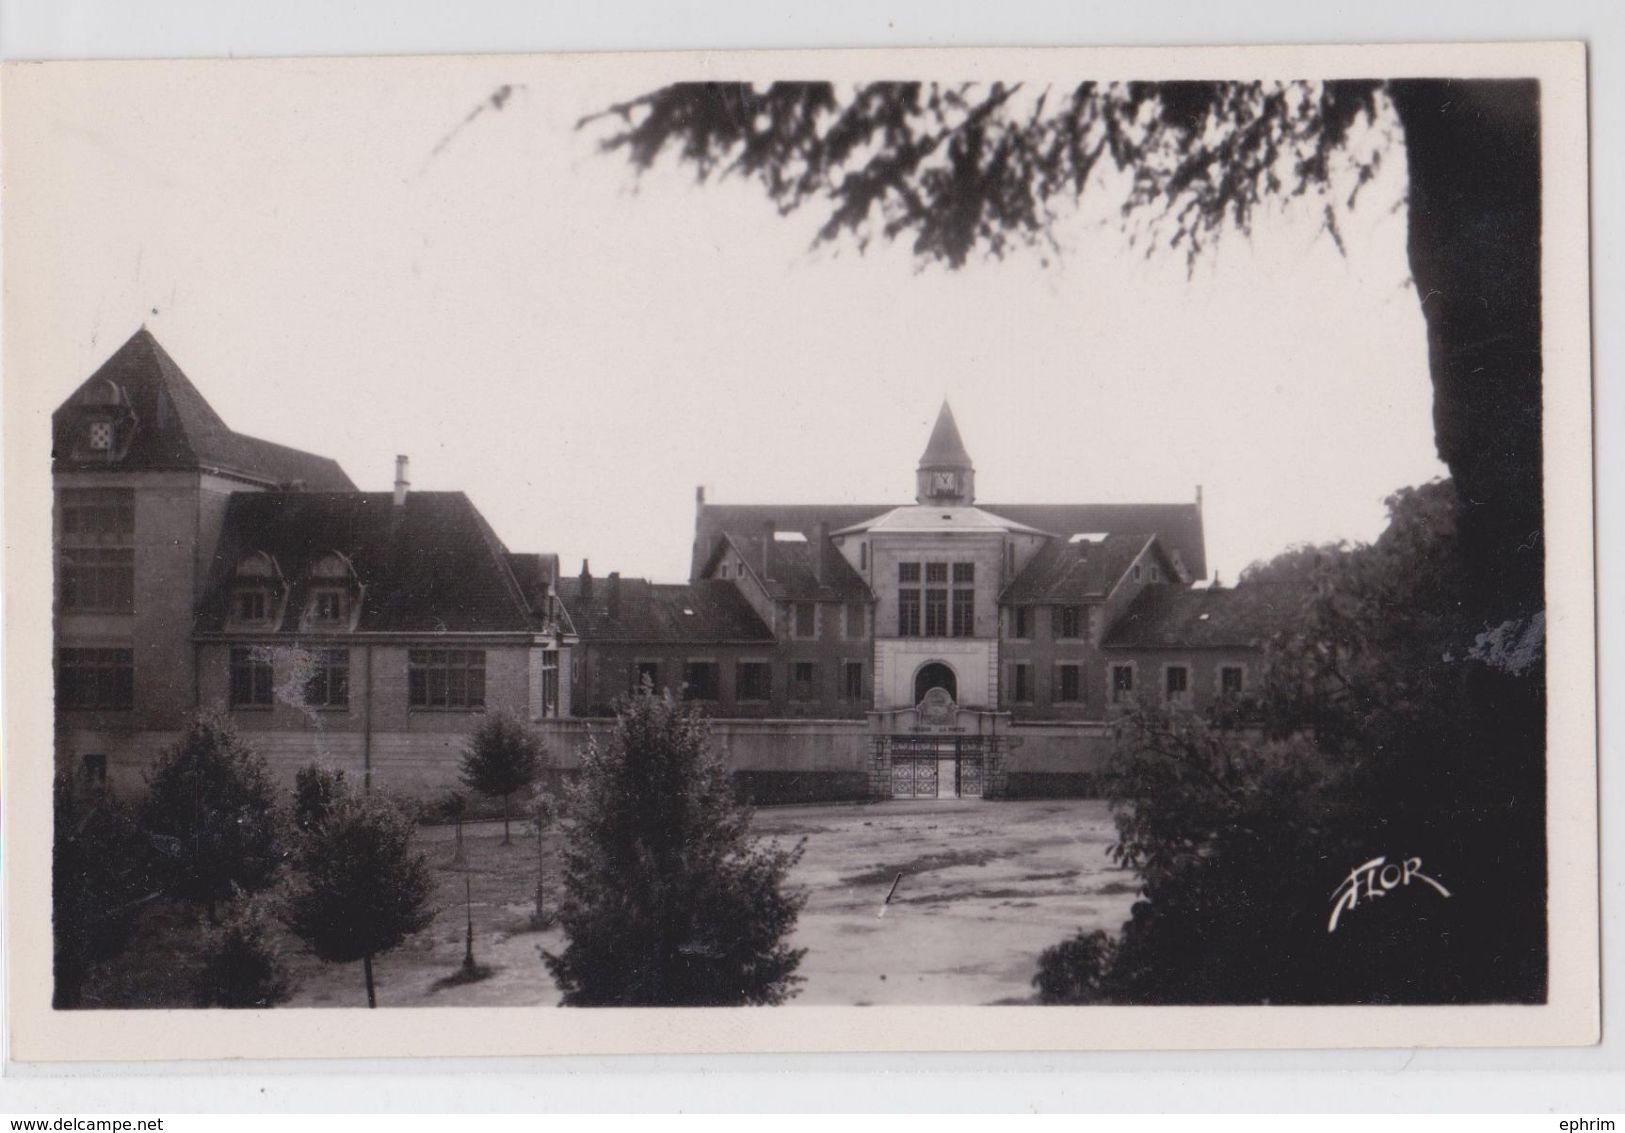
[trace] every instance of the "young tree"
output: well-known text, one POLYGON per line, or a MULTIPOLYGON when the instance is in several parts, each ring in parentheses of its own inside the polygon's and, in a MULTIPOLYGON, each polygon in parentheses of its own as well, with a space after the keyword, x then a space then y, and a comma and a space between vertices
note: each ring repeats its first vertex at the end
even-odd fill
POLYGON ((504 713, 496 712, 486 716, 474 733, 461 761, 461 779, 469 788, 487 796, 501 798, 503 806, 504 844, 512 844, 509 823, 510 800, 513 794, 531 784, 541 769, 544 754, 539 738, 521 722, 504 713))
POLYGON ((218 902, 230 899, 236 887, 250 893, 269 887, 286 855, 277 822, 276 794, 263 759, 242 742, 225 718, 206 714, 192 720, 180 742, 159 757, 147 774, 148 796, 141 811, 141 824, 158 848, 158 874, 169 893, 206 906, 213 923, 218 902))
POLYGON ((196 990, 197 1004, 202 1007, 249 1008, 272 1007, 287 1000, 291 991, 280 951, 272 937, 263 898, 239 892, 233 899, 221 924, 210 932, 205 944, 203 965, 196 990))
POLYGON ((786 944, 805 897, 785 891, 786 878, 802 851, 752 841, 750 810, 736 803, 727 764, 711 747, 706 723, 670 697, 643 692, 624 703, 607 743, 592 742, 566 798, 563 894, 559 915, 568 943, 562 954, 546 954, 546 962, 568 1005, 671 1006, 778 1004, 792 996, 803 951, 786 944))
POLYGON ((428 906, 435 886, 428 861, 414 846, 414 824, 403 806, 379 792, 352 793, 345 790, 332 800, 324 819, 305 834, 300 854, 301 882, 287 904, 286 918, 289 928, 306 942, 320 959, 334 963, 362 961, 368 1007, 376 1007, 373 961, 431 923, 435 911, 428 906))
POLYGON ((297 772, 294 787, 293 814, 295 829, 302 835, 308 835, 324 822, 338 799, 345 793, 347 789, 343 772, 331 770, 314 763, 297 772))
POLYGON ((150 875, 150 848, 126 807, 107 790, 85 785, 71 772, 59 774, 54 783, 52 874, 53 1006, 61 1010, 79 1006, 83 982, 94 964, 118 954, 127 945, 140 903, 158 891, 150 875))

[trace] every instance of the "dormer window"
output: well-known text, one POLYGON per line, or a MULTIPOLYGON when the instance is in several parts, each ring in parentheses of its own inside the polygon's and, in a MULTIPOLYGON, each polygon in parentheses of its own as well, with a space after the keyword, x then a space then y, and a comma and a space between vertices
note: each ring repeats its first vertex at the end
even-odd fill
POLYGON ((349 558, 337 552, 331 552, 314 561, 308 572, 311 580, 302 620, 306 627, 333 629, 348 627, 361 594, 361 588, 349 558))
POLYGON ((267 628, 280 619, 282 596, 285 592, 280 571, 274 559, 264 552, 253 552, 240 560, 234 573, 229 598, 229 619, 238 626, 250 628, 267 628))
POLYGON ((343 623, 346 619, 347 596, 344 591, 337 588, 321 588, 313 592, 311 603, 313 621, 319 624, 334 625, 343 623))

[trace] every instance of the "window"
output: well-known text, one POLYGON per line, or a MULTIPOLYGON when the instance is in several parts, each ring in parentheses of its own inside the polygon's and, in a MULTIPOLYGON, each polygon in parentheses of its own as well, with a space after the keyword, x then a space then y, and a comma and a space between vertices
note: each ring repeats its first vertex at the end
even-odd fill
POLYGON ((860 640, 866 637, 867 629, 867 610, 864 603, 849 603, 845 609, 845 637, 852 640, 860 640))
POLYGON ((1011 666, 1012 680, 1012 699, 1019 703, 1027 703, 1033 701, 1034 691, 1031 676, 1031 666, 1026 663, 1016 663, 1011 666))
POLYGON ((720 567, 719 575, 721 579, 726 580, 730 578, 730 565, 724 562, 720 567))
POLYGON ((1219 669, 1219 675, 1220 695, 1226 697, 1238 697, 1244 692, 1245 676, 1245 670, 1243 666, 1235 665, 1221 665, 1219 669))
POLYGON ((1081 672, 1081 666, 1074 664, 1063 664, 1058 667, 1056 701, 1067 703, 1080 702, 1083 698, 1081 672))
POLYGON ((925 592, 925 616, 924 637, 946 637, 948 633, 948 591, 943 588, 927 588, 925 592))
POLYGON ((921 627, 921 592, 917 589, 900 589, 899 594, 898 619, 898 635, 902 637, 916 637, 920 635, 921 627))
POLYGON ((1132 578, 1135 583, 1140 582, 1142 577, 1142 566, 1136 562, 1132 569, 1132 578))
POLYGON ((921 569, 919 563, 898 563, 899 582, 905 584, 911 583, 918 584, 921 579, 921 569))
POLYGON ((848 700, 862 700, 864 693, 864 667, 862 661, 846 661, 843 667, 843 697, 848 700))
POLYGON ((926 563, 925 581, 929 584, 946 584, 948 580, 948 564, 939 562, 926 563))
POLYGON ((58 707, 66 709, 92 709, 115 710, 128 709, 133 706, 133 650, 126 648, 65 648, 58 652, 57 693, 58 707))
POLYGON ((69 612, 133 613, 134 573, 133 550, 107 547, 64 547, 60 555, 60 580, 62 609, 69 612))
POLYGON ((1086 620, 1084 608, 1079 606, 1060 606, 1052 608, 1052 634, 1058 639, 1075 639, 1083 637, 1086 620))
POLYGON ((1018 606, 1013 609, 1013 622, 1012 637, 1019 639, 1032 638, 1033 620, 1033 608, 1029 606, 1018 606))
POLYGON ((346 620, 348 603, 346 594, 342 589, 325 587, 313 591, 311 604, 312 618, 317 624, 332 625, 342 624, 346 620))
POLYGON ((635 661, 631 673, 631 692, 635 694, 645 691, 658 692, 660 688, 660 667, 658 661, 635 661))
POLYGON ((349 652, 345 649, 316 649, 311 652, 311 673, 306 685, 306 705, 324 708, 343 708, 349 705, 349 652))
POLYGON ((81 545, 98 542, 127 543, 132 542, 134 531, 134 489, 69 489, 60 493, 63 541, 81 545))
POLYGON ((771 665, 763 661, 742 661, 736 665, 736 699, 740 701, 767 701, 771 699, 772 691, 771 665))
POLYGON ((259 589, 240 590, 235 593, 234 616, 236 620, 244 622, 264 622, 268 616, 269 596, 266 591, 259 589))
POLYGON ((817 680, 817 666, 815 662, 793 662, 791 670, 790 694, 793 699, 803 701, 818 699, 817 680))
POLYGON ((409 652, 408 685, 410 707, 430 709, 468 709, 483 708, 485 704, 485 652, 480 650, 415 649, 409 652))
POLYGON ((270 707, 273 703, 273 670, 270 651, 268 647, 232 647, 230 654, 230 706, 235 707, 270 707))
POLYGON ((1186 703, 1189 699, 1189 667, 1184 665, 1170 665, 1165 668, 1165 698, 1170 703, 1186 703))
POLYGON ((816 634, 816 604, 808 602, 794 603, 794 635, 799 638, 814 638, 816 634))
POLYGON ((867 541, 860 542, 860 570, 867 571, 868 567, 868 550, 867 541))
POLYGON ((716 701, 720 699, 720 667, 718 663, 709 661, 689 661, 684 666, 684 694, 687 699, 695 701, 716 701))
POLYGON ((542 658, 542 696, 541 715, 556 717, 560 714, 559 686, 560 664, 560 655, 556 650, 544 651, 542 658))
POLYGON ((1113 664, 1111 668, 1110 687, 1112 704, 1127 703, 1133 697, 1135 684, 1133 664, 1113 664))
POLYGON ((1161 581, 1161 573, 1160 566, 1152 563, 1149 567, 1149 582, 1156 583, 1161 581))
POLYGON ((973 637, 975 632, 974 573, 974 562, 953 563, 952 574, 953 585, 952 598, 952 637, 973 637))

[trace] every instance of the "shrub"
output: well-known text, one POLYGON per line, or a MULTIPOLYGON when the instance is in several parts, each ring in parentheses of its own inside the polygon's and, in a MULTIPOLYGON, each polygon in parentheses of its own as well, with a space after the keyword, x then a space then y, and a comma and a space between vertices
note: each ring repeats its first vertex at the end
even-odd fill
POLYGON ((1105 985, 1115 950, 1115 942, 1103 931, 1098 930, 1088 934, 1079 931, 1075 936, 1044 950, 1040 957, 1038 971, 1032 982, 1039 995, 1040 1002, 1047 1005, 1100 1003, 1106 999, 1105 985))
POLYGON ((148 845, 127 808, 107 790, 85 785, 72 773, 59 774, 54 782, 52 869, 53 1006, 60 1009, 79 1006, 83 981, 94 964, 117 955, 128 943, 140 902, 157 891, 150 875, 151 858, 148 845))
POLYGON ((196 991, 197 1005, 231 1008, 267 1008, 283 1002, 290 996, 290 987, 279 949, 272 940, 262 898, 239 892, 234 897, 221 924, 210 931, 205 941, 202 966, 196 991))

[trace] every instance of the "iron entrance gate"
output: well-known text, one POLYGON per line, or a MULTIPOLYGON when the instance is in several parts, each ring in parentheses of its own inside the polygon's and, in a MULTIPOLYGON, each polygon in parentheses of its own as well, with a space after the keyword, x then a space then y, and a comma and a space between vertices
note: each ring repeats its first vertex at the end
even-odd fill
POLYGON ((890 769, 890 793, 893 798, 979 798, 984 796, 986 783, 986 759, 981 736, 891 736, 887 745, 890 769))

